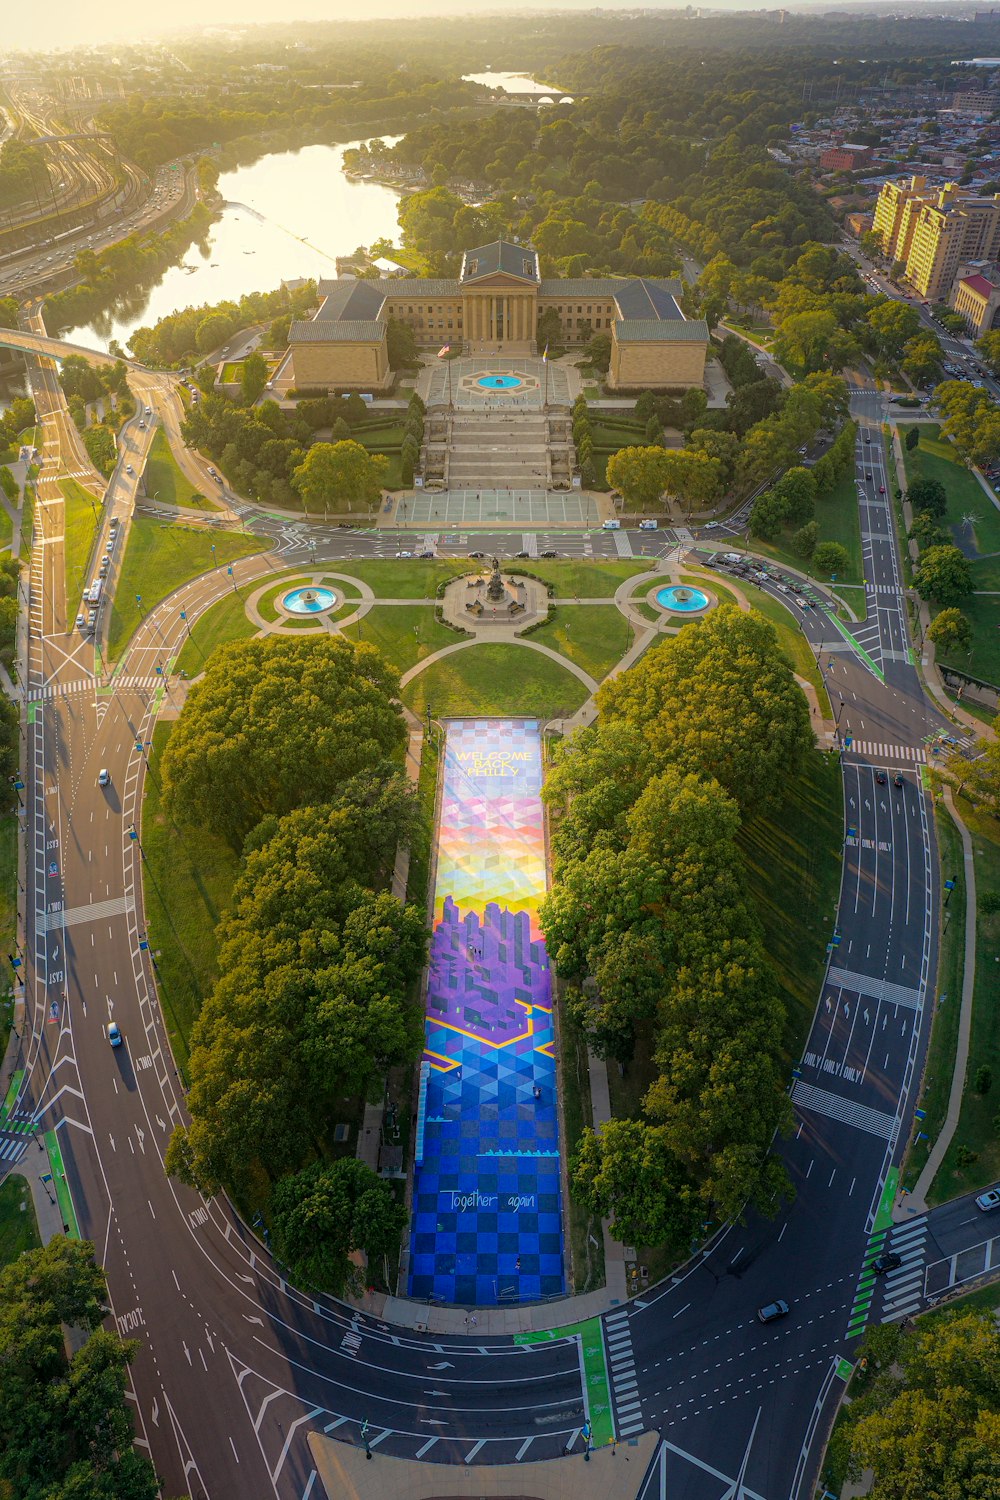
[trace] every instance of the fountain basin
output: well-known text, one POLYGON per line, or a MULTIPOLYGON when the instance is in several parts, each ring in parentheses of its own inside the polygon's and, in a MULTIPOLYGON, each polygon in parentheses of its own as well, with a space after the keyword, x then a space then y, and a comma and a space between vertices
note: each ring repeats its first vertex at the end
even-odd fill
POLYGON ((282 607, 291 614, 300 615, 316 614, 330 610, 338 604, 338 597, 334 591, 328 588, 312 586, 295 589, 284 595, 281 600, 282 607))
POLYGON ((510 390, 519 387, 523 384, 521 377, 514 375, 487 375, 479 378, 476 383, 480 387, 491 390, 510 390))
POLYGON ((684 585, 672 585, 660 589, 656 595, 657 604, 666 611, 674 613, 695 613, 705 610, 710 603, 709 596, 701 589, 684 585))

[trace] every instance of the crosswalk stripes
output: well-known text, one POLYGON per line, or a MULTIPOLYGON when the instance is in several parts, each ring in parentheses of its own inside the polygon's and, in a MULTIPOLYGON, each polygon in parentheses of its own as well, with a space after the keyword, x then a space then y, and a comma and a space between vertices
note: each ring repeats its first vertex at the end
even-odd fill
POLYGON ((20 1137, 9 1138, 0 1133, 0 1162, 7 1162, 13 1164, 19 1161, 26 1151, 29 1143, 27 1139, 20 1137))
POLYGON ((890 1141, 896 1139, 897 1119, 895 1115, 866 1105, 842 1095, 798 1079, 792 1093, 792 1104, 800 1111, 805 1110, 825 1116, 890 1141))
POLYGON ((926 754, 923 747, 905 746, 853 739, 849 748, 845 748, 845 755, 860 756, 887 764, 894 764, 902 762, 921 764, 926 764, 926 754))
POLYGON ((901 1256, 904 1263, 886 1277, 881 1322, 893 1322, 908 1316, 916 1310, 922 1302, 926 1260, 927 1222, 925 1218, 894 1226, 889 1239, 888 1248, 901 1256))
POLYGON ((624 1311, 610 1315, 604 1320, 604 1328, 619 1437, 626 1437, 642 1431, 644 1426, 638 1394, 638 1387, 628 1311, 624 1311))

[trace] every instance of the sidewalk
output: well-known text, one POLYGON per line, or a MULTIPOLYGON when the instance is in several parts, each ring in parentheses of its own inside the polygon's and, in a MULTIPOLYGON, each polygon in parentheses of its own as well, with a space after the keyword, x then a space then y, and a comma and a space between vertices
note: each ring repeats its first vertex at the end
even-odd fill
POLYGON ((911 1193, 898 1200, 893 1212, 896 1221, 927 1211, 926 1196, 954 1137, 959 1121, 968 1065, 976 969, 976 932, 977 910, 974 858, 971 837, 954 804, 951 786, 944 786, 943 799, 962 839, 966 900, 963 973, 960 1016, 953 1075, 946 1117, 926 1163, 911 1193))

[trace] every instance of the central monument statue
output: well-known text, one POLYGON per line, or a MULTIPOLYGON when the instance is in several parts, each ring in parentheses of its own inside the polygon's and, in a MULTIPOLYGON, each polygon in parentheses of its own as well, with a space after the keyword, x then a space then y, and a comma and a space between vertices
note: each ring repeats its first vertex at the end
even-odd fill
POLYGON ((492 603, 503 602, 506 598, 506 590, 500 572, 500 566, 498 558, 494 556, 492 560, 491 574, 487 583, 486 592, 487 599, 492 603))

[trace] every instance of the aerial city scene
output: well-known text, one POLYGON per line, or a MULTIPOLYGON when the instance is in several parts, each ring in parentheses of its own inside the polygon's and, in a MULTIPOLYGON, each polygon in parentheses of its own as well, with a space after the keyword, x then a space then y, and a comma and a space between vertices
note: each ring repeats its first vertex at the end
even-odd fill
POLYGON ((600 7, 550 0, 475 9, 464 0, 181 1, 165 10, 55 2, 4 16, 0 85, 0 1500, 1000 1500, 1000 8, 922 0, 600 7))

